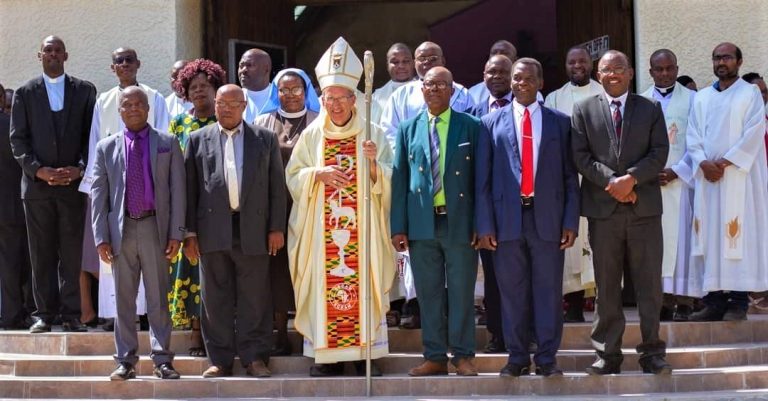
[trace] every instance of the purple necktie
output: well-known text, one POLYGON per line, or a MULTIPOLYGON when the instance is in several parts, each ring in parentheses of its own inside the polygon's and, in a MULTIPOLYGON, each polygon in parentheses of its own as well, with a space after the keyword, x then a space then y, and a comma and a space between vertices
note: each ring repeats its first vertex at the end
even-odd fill
POLYGON ((620 141, 622 132, 622 116, 620 108, 621 106, 621 101, 615 100, 611 102, 615 106, 615 110, 613 114, 613 117, 617 140, 620 141))
POLYGON ((134 134, 130 145, 127 170, 126 175, 127 186, 126 191, 126 205, 129 215, 134 216, 139 216, 144 210, 143 206, 144 190, 144 176, 142 158, 142 147, 140 141, 142 139, 138 134, 134 134))
POLYGON ((502 98, 503 99, 498 99, 491 104, 490 110, 493 111, 502 108, 508 104, 510 102, 506 99, 502 98))

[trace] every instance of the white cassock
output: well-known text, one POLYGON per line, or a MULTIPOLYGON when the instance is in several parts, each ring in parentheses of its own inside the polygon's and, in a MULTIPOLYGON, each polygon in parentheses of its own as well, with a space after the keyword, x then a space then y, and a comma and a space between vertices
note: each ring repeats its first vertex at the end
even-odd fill
MULTIPOLYGON (((690 231, 690 220, 683 219, 690 214, 689 205, 690 197, 686 193, 686 200, 682 199, 683 192, 687 192, 692 188, 682 179, 676 179, 661 188, 663 209, 662 220, 663 242, 662 276, 665 293, 679 295, 692 295, 686 281, 688 270, 686 248, 678 255, 679 244, 688 244, 691 238, 685 238, 690 231)), ((696 94, 677 82, 669 96, 663 96, 653 85, 641 95, 659 101, 662 107, 666 123, 670 147, 665 168, 670 168, 680 177, 688 178, 691 170, 689 161, 685 159, 686 145, 686 134, 690 110, 696 94)))
MULTIPOLYGON (((89 145, 88 162, 78 191, 89 194, 93 180, 93 167, 96 155, 96 146, 99 140, 123 131, 125 127, 118 110, 119 96, 122 90, 118 86, 100 94, 97 98, 94 109, 92 123, 89 135, 89 145)), ((111 265, 99 261, 99 316, 103 318, 111 318, 116 317, 115 290, 112 275, 111 265)), ((148 96, 150 109, 148 116, 148 124, 160 132, 168 132, 169 118, 165 100, 159 92, 143 84, 138 84, 148 96)), ((143 279, 140 283, 137 299, 137 314, 146 314, 146 303, 143 284, 143 279)), ((93 236, 90 218, 90 213, 87 213, 85 226, 84 241, 91 241, 87 246, 95 246, 93 236)))
POLYGON ((261 114, 261 110, 265 107, 269 99, 270 85, 267 85, 262 91, 252 91, 245 88, 242 88, 244 94, 247 101, 247 106, 243 113, 243 120, 248 123, 253 123, 256 117, 261 114))
POLYGON ((179 97, 174 93, 171 94, 165 98, 166 105, 169 117, 172 119, 176 116, 180 114, 185 113, 193 107, 192 103, 183 99, 179 97))
MULTIPOLYGON (((392 94, 381 116, 380 123, 393 150, 394 149, 397 130, 400 124, 405 121, 418 115, 419 113, 427 108, 422 92, 422 80, 414 80, 399 88, 392 94)), ((450 100, 450 106, 452 110, 465 112, 475 105, 468 93, 467 89, 460 84, 453 82, 454 92, 450 100)))
MULTIPOLYGON (((595 287, 594 269, 592 259, 592 251, 588 239, 588 225, 586 217, 580 217, 579 232, 573 246, 565 250, 565 260, 563 274, 563 295, 595 287)), ((571 117, 574 104, 590 96, 603 93, 603 87, 597 82, 591 79, 589 85, 577 86, 568 82, 557 90, 548 94, 544 102, 545 107, 557 110, 571 117)), ((578 176, 581 182, 581 175, 578 176)))
POLYGON ((384 109, 385 108, 390 97, 399 88, 412 81, 419 80, 416 76, 411 81, 398 82, 391 80, 373 92, 373 100, 371 112, 371 121, 376 124, 380 124, 380 120, 384 109))
POLYGON ((691 272, 701 274, 688 279, 705 293, 718 290, 761 291, 768 289, 768 215, 765 210, 768 203, 768 170, 764 143, 765 127, 765 109, 759 90, 753 85, 739 79, 721 93, 711 85, 696 93, 687 133, 687 146, 694 168, 694 195, 691 252, 691 272), (699 165, 704 160, 713 161, 723 157, 734 164, 726 168, 722 179, 714 183, 707 182, 699 165))

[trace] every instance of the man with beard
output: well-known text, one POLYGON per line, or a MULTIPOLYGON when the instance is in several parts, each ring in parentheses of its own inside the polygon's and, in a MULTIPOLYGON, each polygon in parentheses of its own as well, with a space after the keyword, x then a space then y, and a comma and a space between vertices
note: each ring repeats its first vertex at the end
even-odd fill
POLYGON ((731 43, 720 43, 712 52, 713 70, 718 79, 714 84, 699 91, 694 100, 687 135, 687 148, 695 173, 691 254, 692 271, 698 272, 702 291, 708 293, 704 298, 705 308, 691 315, 691 321, 747 320, 748 292, 765 291, 768 287, 768 249, 764 245, 768 239, 768 217, 763 210, 768 201, 768 170, 763 140, 765 133, 765 106, 758 88, 739 78, 738 71, 743 61, 741 49, 731 43))

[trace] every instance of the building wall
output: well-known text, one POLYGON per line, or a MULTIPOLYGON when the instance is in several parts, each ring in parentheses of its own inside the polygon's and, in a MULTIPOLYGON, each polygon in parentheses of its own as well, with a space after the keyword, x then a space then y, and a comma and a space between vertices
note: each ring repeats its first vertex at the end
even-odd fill
POLYGON ((638 90, 642 91, 653 83, 648 71, 650 54, 655 50, 661 48, 668 48, 677 54, 680 75, 690 75, 700 87, 712 83, 715 78, 712 70, 711 53, 716 45, 725 41, 732 42, 742 49, 744 60, 739 75, 753 71, 763 74, 768 74, 768 2, 761 0, 741 0, 723 3, 710 0, 640 0, 635 2, 636 77, 638 90))
POLYGON ((64 70, 69 74, 93 82, 99 91, 107 90, 116 84, 116 79, 110 69, 112 50, 122 46, 134 47, 142 63, 139 73, 139 80, 165 93, 170 93, 169 76, 170 66, 179 58, 199 57, 201 53, 201 26, 202 22, 200 0, 133 0, 129 2, 118 0, 85 1, 81 0, 0 0, 0 81, 7 87, 16 88, 31 78, 43 72, 37 56, 42 39, 51 34, 59 35, 65 42, 69 56, 64 70))

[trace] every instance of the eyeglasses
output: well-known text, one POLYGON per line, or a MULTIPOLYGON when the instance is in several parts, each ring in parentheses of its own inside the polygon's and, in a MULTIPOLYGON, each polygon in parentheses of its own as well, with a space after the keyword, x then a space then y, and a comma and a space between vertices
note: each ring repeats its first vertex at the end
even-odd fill
POLYGON ((235 108, 239 107, 246 102, 242 101, 215 101, 215 106, 221 108, 235 108))
POLYGON ((285 96, 291 95, 298 96, 303 94, 304 92, 304 88, 302 87, 295 87, 293 88, 284 88, 279 90, 279 93, 285 96))
POLYGON ((726 54, 724 55, 715 55, 712 57, 712 61, 715 62, 721 62, 719 61, 730 62, 736 60, 736 58, 734 55, 726 54))
POLYGON ((118 56, 114 58, 113 59, 113 64, 118 65, 125 63, 131 64, 138 60, 135 57, 131 56, 118 56))
POLYGON ((323 101, 327 104, 332 104, 336 102, 338 102, 341 104, 345 104, 349 103, 354 95, 346 95, 348 96, 333 97, 323 96, 323 101))
POLYGON ((618 67, 616 68, 606 68, 600 69, 600 73, 604 75, 620 75, 624 74, 627 69, 626 67, 618 67))
POLYGON ((423 86, 426 89, 431 90, 435 88, 442 90, 446 89, 449 85, 447 82, 443 81, 424 81, 423 86))
POLYGON ((420 63, 432 63, 437 62, 440 58, 440 56, 420 56, 415 59, 420 63))

